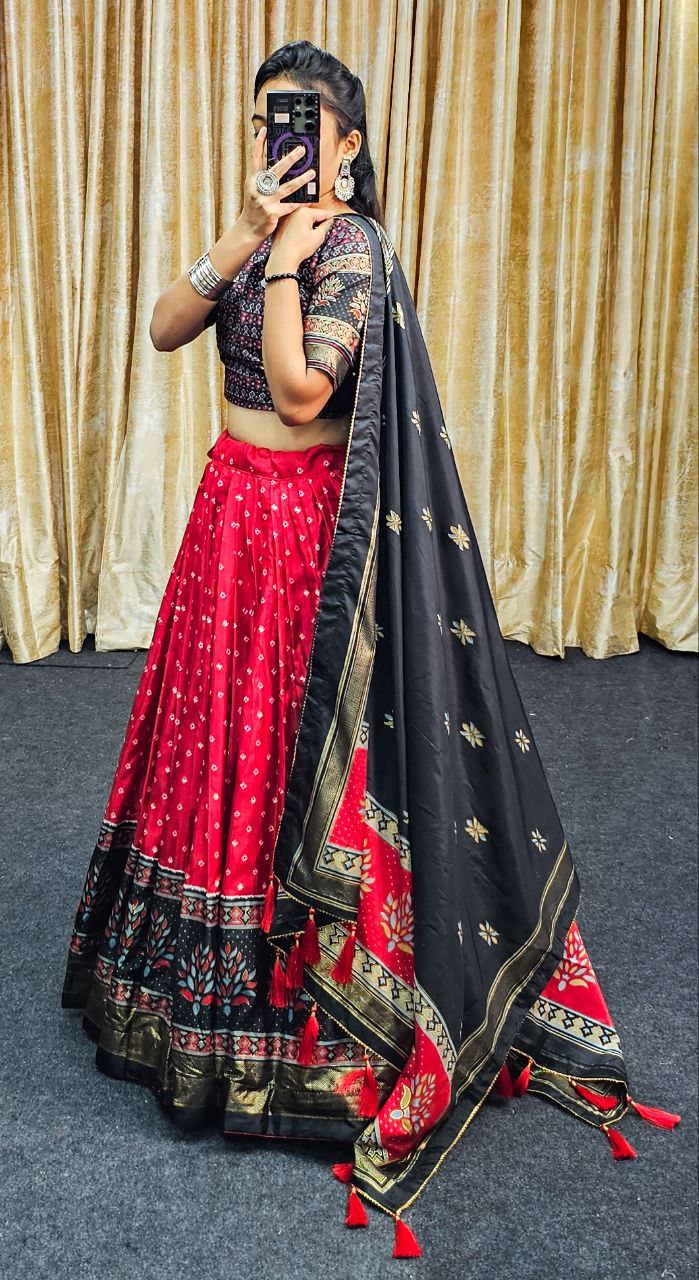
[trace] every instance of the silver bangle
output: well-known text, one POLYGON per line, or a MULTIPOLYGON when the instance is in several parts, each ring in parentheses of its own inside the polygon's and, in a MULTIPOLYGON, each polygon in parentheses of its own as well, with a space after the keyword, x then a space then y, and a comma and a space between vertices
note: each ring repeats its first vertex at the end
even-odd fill
POLYGON ((190 268, 188 274, 192 285, 202 297, 212 300, 218 298, 231 282, 231 280, 224 278, 216 269, 211 261, 207 250, 190 268))

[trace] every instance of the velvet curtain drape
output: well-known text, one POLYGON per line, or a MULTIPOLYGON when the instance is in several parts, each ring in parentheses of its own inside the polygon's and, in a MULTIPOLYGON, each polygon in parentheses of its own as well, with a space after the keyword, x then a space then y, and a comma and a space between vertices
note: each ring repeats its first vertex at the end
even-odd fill
POLYGON ((20 663, 52 653, 64 635, 76 651, 92 631, 101 650, 149 645, 161 595, 179 544, 207 449, 223 426, 222 371, 212 330, 174 354, 154 351, 147 331, 155 298, 239 213, 250 141, 253 78, 264 56, 289 39, 308 38, 335 53, 362 77, 367 93, 369 132, 390 234, 414 295, 503 633, 559 656, 571 644, 598 658, 637 650, 639 630, 672 649, 697 649, 697 0, 530 0, 92 0, 3 0, 0 21, 2 235, 0 323, 0 636, 20 663))

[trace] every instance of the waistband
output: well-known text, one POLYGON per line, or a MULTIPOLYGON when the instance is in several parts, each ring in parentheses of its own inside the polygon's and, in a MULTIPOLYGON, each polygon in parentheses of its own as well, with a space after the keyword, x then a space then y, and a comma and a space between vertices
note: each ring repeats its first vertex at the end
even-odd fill
POLYGON ((347 447, 344 443, 338 444, 318 443, 299 450, 276 450, 237 439, 224 430, 207 452, 207 456, 215 461, 258 474, 280 478, 301 476, 313 472, 336 469, 342 465, 347 447))

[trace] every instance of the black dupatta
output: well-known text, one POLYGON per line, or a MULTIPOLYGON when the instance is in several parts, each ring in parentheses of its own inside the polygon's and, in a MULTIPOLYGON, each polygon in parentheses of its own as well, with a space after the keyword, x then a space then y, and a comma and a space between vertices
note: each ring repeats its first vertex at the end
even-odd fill
POLYGON ((300 724, 274 857, 276 901, 268 938, 286 953, 314 907, 320 946, 319 963, 306 967, 303 984, 317 1004, 386 1065, 377 1116, 358 1123, 352 1180, 359 1193, 395 1216, 414 1200, 496 1083, 502 1088, 508 1060, 520 1081, 601 1127, 620 1117, 629 1105, 620 1046, 600 995, 596 1011, 565 1007, 541 995, 563 963, 567 938, 583 947, 574 921, 580 892, 573 860, 508 660, 412 297, 390 239, 376 220, 352 213, 365 228, 371 247, 372 276, 338 519, 318 610, 300 724), (330 971, 347 944, 353 961, 350 981, 337 982, 330 971), (572 1077, 597 1081, 597 1092, 585 1100, 572 1077), (579 1019, 598 1029, 590 1038, 579 1019))

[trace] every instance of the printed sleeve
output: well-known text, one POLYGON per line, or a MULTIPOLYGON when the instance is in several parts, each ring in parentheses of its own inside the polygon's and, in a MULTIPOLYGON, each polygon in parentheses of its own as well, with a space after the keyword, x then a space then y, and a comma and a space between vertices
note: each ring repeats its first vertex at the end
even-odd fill
POLYGON ((352 366, 359 344, 369 302, 371 275, 371 254, 366 232, 356 223, 338 216, 334 221, 318 252, 315 264, 313 289, 303 320, 303 340, 307 366, 322 369, 330 377, 334 393, 352 366))

